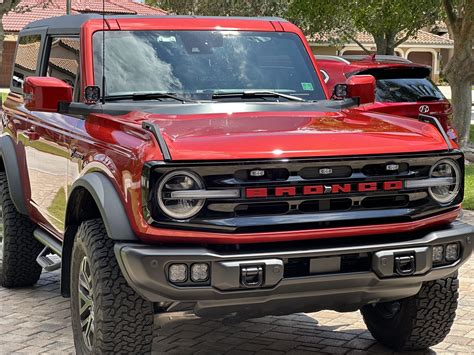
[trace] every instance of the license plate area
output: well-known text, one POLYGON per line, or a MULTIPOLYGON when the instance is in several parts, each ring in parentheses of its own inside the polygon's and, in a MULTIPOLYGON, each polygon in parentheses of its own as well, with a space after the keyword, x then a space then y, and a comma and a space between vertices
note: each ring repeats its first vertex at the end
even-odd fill
POLYGON ((314 258, 310 259, 310 275, 315 275, 329 273, 337 273, 341 271, 341 256, 336 256, 334 257, 326 257, 314 258))
POLYGON ((356 272, 370 271, 371 267, 371 261, 369 253, 354 253, 352 254, 348 254, 336 256, 312 258, 289 258, 285 264, 284 278, 288 278, 303 277, 307 276, 325 274, 332 274, 356 272))

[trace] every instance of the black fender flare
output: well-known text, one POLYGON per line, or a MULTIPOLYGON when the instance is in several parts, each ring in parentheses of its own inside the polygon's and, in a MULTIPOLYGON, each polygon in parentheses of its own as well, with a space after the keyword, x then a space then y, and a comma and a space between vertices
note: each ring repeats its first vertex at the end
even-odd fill
POLYGON ((71 188, 68 198, 66 210, 66 227, 64 235, 62 250, 61 287, 61 294, 65 297, 70 297, 70 266, 75 237, 81 220, 75 220, 73 216, 74 205, 75 199, 71 198, 78 189, 84 189, 90 194, 105 226, 109 238, 119 241, 126 241, 135 242, 139 241, 131 227, 121 199, 117 190, 110 180, 105 174, 98 172, 91 172, 81 177, 75 181, 71 188))
MULTIPOLYGON (((77 188, 82 188, 88 191, 94 200, 98 208, 107 231, 109 237, 114 240, 125 241, 139 241, 132 229, 129 220, 122 202, 116 189, 110 180, 105 174, 98 172, 92 172, 84 175, 74 182, 71 188, 69 196, 71 196, 77 188)), ((71 200, 69 197, 66 212, 66 225, 69 225, 69 217, 71 209, 73 208, 71 200)))
POLYGON ((10 196, 18 212, 24 215, 29 215, 28 211, 23 188, 17 157, 15 146, 13 140, 10 136, 6 135, 0 137, 0 155, 2 159, 9 187, 10 196))

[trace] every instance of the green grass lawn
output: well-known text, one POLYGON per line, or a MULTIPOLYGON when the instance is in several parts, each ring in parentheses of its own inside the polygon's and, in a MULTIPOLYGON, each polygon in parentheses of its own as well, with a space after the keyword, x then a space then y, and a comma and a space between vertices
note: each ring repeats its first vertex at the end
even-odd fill
POLYGON ((466 166, 465 181, 465 197, 462 205, 464 209, 474 210, 474 164, 473 164, 466 166))
MULTIPOLYGON (((465 196, 463 204, 464 209, 474 210, 474 164, 470 163, 472 164, 466 166, 465 175, 465 196)), ((474 125, 471 125, 470 132, 470 141, 474 144, 474 125)))
POLYGON ((0 92, 1 98, 1 103, 3 103, 3 102, 6 97, 8 93, 6 92, 0 92))

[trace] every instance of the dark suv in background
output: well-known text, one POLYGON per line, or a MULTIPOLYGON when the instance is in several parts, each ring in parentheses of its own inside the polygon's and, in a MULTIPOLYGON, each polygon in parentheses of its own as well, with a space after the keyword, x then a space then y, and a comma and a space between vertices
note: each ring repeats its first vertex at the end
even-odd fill
POLYGON ((437 117, 451 139, 457 140, 457 133, 451 125, 452 117, 452 109, 450 104, 436 85, 430 79, 431 67, 414 63, 406 59, 396 56, 370 55, 333 56, 325 55, 315 55, 316 59, 324 79, 328 87, 328 91, 332 92, 336 84, 345 83, 348 78, 355 75, 373 75, 376 79, 376 101, 360 107, 365 110, 393 114, 415 118, 420 114, 427 114, 437 117))

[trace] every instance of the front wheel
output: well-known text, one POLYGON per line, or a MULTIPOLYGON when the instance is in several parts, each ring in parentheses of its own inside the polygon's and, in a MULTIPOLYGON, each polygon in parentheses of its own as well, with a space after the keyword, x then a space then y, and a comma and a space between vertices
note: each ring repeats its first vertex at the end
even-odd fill
POLYGON ((118 353, 142 354, 151 353, 153 334, 153 304, 140 297, 127 283, 121 272, 115 257, 113 249, 114 243, 107 235, 103 222, 99 220, 91 220, 81 224, 75 239, 72 257, 71 276, 71 304, 73 333, 76 350, 78 354, 95 354, 118 353))
POLYGON ((454 320, 457 307, 459 281, 456 274, 442 279, 426 282, 422 286, 418 294, 401 300, 364 306, 361 311, 367 327, 376 340, 382 344, 398 351, 415 350, 423 350, 440 343, 449 333, 454 320))

